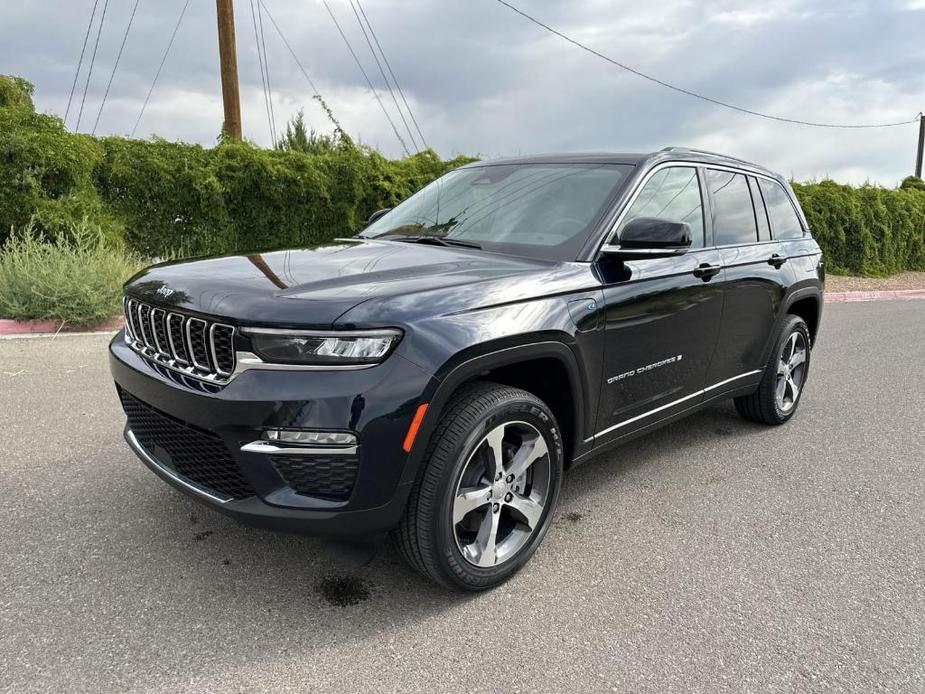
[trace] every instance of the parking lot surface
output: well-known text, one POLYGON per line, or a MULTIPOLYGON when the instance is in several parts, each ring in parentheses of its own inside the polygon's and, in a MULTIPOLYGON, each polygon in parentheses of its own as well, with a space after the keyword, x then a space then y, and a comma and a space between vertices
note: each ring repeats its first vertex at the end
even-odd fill
POLYGON ((726 403, 614 450, 568 474, 554 524, 532 563, 509 583, 487 594, 461 597, 433 586, 404 566, 391 549, 360 569, 331 556, 313 539, 246 528, 196 503, 162 483, 131 454, 120 436, 124 420, 106 367, 106 335, 0 340, 0 661, 0 692, 433 692, 437 691, 818 692, 925 692, 925 300, 828 305, 800 411, 785 427, 770 428, 743 422, 726 403))

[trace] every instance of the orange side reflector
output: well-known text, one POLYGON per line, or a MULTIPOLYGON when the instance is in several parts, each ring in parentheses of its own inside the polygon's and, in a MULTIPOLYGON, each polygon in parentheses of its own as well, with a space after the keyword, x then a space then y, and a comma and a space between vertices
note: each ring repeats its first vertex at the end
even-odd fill
POLYGON ((402 448, 407 453, 411 451, 415 439, 424 416, 429 405, 425 403, 419 405, 415 413, 404 440, 402 448))

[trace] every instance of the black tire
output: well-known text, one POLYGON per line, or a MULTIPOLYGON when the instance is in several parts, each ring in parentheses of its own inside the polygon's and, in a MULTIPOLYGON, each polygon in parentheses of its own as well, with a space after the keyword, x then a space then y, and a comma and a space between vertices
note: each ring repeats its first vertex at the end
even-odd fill
MULTIPOLYGON (((409 564, 425 576, 449 588, 464 591, 477 591, 491 588, 505 581, 526 564, 544 537, 553 515, 561 485, 564 458, 560 430, 552 412, 540 399, 523 390, 488 382, 476 382, 462 388, 448 404, 429 442, 421 468, 411 492, 407 510, 395 533, 396 545, 409 564), (540 433, 548 450, 548 466, 543 462, 546 496, 540 519, 517 551, 504 561, 489 567, 477 566, 467 559, 457 541, 457 526, 453 519, 454 503, 464 474, 470 474, 476 454, 486 455, 483 446, 488 433, 507 423, 513 427, 525 423, 540 433)), ((489 502, 482 518, 492 511, 489 502)))
POLYGON ((795 315, 788 315, 781 328, 758 387, 754 392, 748 395, 734 398, 734 403, 737 411, 744 419, 771 425, 780 425, 788 421, 796 411, 808 378, 811 356, 811 338, 808 327, 803 319, 795 315), (798 394, 782 407, 777 392, 779 379, 778 366, 784 350, 789 344, 794 335, 798 336, 797 343, 800 339, 805 347, 805 360, 802 364, 798 394))

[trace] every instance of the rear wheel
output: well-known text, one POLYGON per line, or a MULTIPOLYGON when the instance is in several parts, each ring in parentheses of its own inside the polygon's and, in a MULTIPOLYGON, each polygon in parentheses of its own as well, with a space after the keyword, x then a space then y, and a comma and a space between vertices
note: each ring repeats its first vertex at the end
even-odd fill
POLYGON ((396 533, 399 548, 411 565, 428 577, 450 588, 472 591, 486 589, 505 581, 528 561, 546 534, 561 484, 563 461, 561 437, 555 418, 543 402, 526 391, 490 383, 481 383, 466 388, 451 400, 431 440, 406 513, 396 533))
POLYGON ((775 348, 772 352, 758 389, 750 395, 734 398, 735 406, 740 415, 748 420, 777 425, 782 424, 790 419, 796 410, 808 377, 811 351, 811 340, 807 324, 799 316, 789 315, 780 332, 775 348))

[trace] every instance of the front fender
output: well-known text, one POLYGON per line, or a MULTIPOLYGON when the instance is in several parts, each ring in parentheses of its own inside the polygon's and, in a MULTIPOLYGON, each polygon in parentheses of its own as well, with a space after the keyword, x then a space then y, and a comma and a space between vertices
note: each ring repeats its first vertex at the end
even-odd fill
POLYGON ((585 430, 585 411, 587 399, 586 377, 572 346, 566 342, 572 336, 549 334, 539 340, 525 336, 520 344, 492 345, 482 345, 468 349, 450 359, 439 368, 426 389, 422 402, 428 403, 428 408, 422 421, 403 474, 402 483, 413 481, 422 462, 431 437, 451 397, 461 385, 493 369, 529 360, 544 358, 556 359, 565 367, 574 404, 572 425, 574 429, 576 442, 583 442, 585 430))

